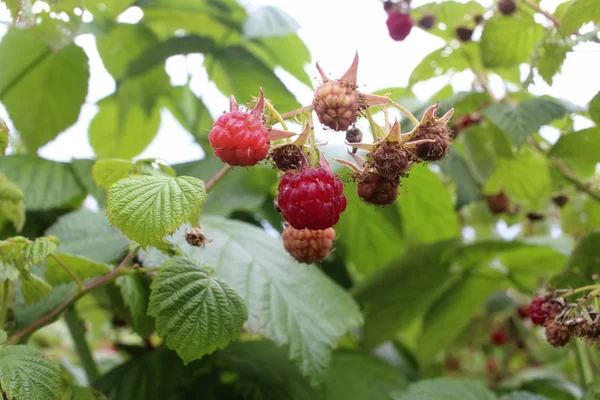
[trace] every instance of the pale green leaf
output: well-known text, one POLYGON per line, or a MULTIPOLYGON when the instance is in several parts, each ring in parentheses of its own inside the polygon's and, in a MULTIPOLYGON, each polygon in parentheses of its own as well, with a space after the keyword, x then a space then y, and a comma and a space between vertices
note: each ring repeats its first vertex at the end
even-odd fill
POLYGON ((312 78, 306 71, 305 66, 311 62, 311 54, 306 44, 300 38, 297 34, 290 34, 282 37, 265 37, 258 40, 259 45, 269 57, 270 61, 264 61, 273 69, 278 65, 295 77, 304 84, 312 88, 314 83, 312 78))
POLYGON ((25 262, 24 250, 30 242, 29 240, 21 236, 16 236, 0 241, 0 260, 17 268, 22 272, 25 272, 26 276, 31 265, 25 262))
POLYGON ((9 142, 9 131, 8 127, 3 119, 0 118, 0 155, 4 155, 8 146, 9 142))
POLYGON ((571 34, 577 32, 585 22, 600 22, 600 9, 596 0, 574 0, 565 11, 561 19, 560 30, 567 34, 571 34))
POLYGON ((589 104, 589 112, 590 116, 594 122, 598 125, 600 125, 600 90, 592 99, 589 104))
POLYGON ((201 264, 190 258, 176 257, 164 263, 152 283, 148 314, 156 318, 156 328, 159 335, 166 338, 167 345, 176 351, 186 364, 218 349, 223 348, 239 337, 244 323, 248 317, 248 311, 242 298, 223 280, 214 276, 211 268, 201 264))
POLYGON ((265 37, 281 37, 296 32, 300 26, 292 17, 279 7, 266 5, 258 7, 254 9, 248 14, 243 28, 245 37, 251 39, 265 37))
MULTIPOLYGON (((73 281, 72 283, 55 287, 49 295, 42 301, 35 304, 27 305, 23 295, 22 288, 18 288, 14 305, 16 325, 17 329, 23 329, 50 312, 61 303, 77 292, 77 286, 73 281)), ((54 316, 51 321, 55 320, 60 316, 54 316)))
POLYGON ((28 347, 19 345, 20 346, 7 347, 0 350, 0 389, 4 392, 6 397, 10 399, 23 400, 58 400, 59 396, 61 377, 59 363, 46 357, 34 350, 28 347))
POLYGON ((561 228, 567 233, 576 237, 582 237, 598 229, 600 225, 600 203, 586 194, 581 194, 572 197, 568 203, 560 210, 561 222, 561 228))
POLYGON ((137 274, 135 275, 128 275, 117 278, 116 283, 120 290, 124 303, 130 312, 133 320, 135 331, 144 338, 150 336, 154 330, 155 320, 147 314, 150 295, 150 283, 144 276, 137 274))
POLYGON ((23 192, 20 187, 9 180, 5 175, 0 173, 0 201, 7 201, 18 202, 24 198, 23 192))
POLYGON ((567 111, 565 107, 554 99, 550 98, 539 97, 524 101, 517 106, 503 103, 493 104, 488 107, 485 111, 485 116, 493 123, 507 134, 517 146, 523 144, 528 136, 538 131, 540 127, 564 116, 567 111))
POLYGON ((600 153, 596 150, 600 148, 600 128, 596 127, 561 135, 559 139, 553 147, 550 154, 564 160, 569 167, 579 176, 585 178, 593 176, 595 172, 596 166, 600 161, 600 153))
POLYGON ((0 329, 0 349, 6 343, 7 339, 7 333, 3 330, 0 329))
POLYGON ((175 86, 171 88, 170 96, 164 98, 165 105, 181 125, 192 134, 198 143, 208 145, 208 134, 213 125, 213 119, 209 111, 201 98, 197 97, 188 86, 175 86))
POLYGON ((25 262, 31 264, 40 264, 59 247, 60 242, 58 238, 54 236, 49 236, 47 237, 43 237, 37 238, 31 243, 27 244, 24 250, 24 254, 25 262))
POLYGON ((65 215, 61 216, 56 223, 49 228, 46 233, 48 235, 54 235, 60 239, 60 245, 57 251, 85 257, 100 263, 111 263, 117 260, 125 254, 127 248, 128 242, 127 238, 121 234, 118 230, 110 225, 105 213, 96 213, 86 210, 78 210, 65 215))
POLYGON ((436 17, 433 28, 427 31, 427 32, 433 35, 440 37, 448 42, 456 39, 455 32, 457 27, 464 27, 475 28, 475 23, 473 19, 475 15, 482 15, 485 11, 484 7, 477 1, 470 1, 463 3, 457 1, 447 0, 439 3, 437 2, 427 3, 415 8, 411 12, 411 16, 414 21, 419 21, 423 16, 432 15, 436 17))
POLYGON ((407 381, 400 371, 382 360, 366 353, 346 351, 337 351, 333 354, 325 385, 325 399, 332 400, 364 399, 375 400, 389 400, 391 392, 403 389, 406 385, 407 381))
POLYGON ((0 282, 3 282, 7 280, 13 281, 19 278, 19 272, 18 270, 12 263, 0 261, 0 282))
POLYGON ((42 211, 60 207, 72 202, 85 194, 76 177, 68 163, 56 162, 30 155, 20 154, 0 157, 0 172, 4 173, 10 180, 21 188, 25 196, 24 200, 28 211, 42 211))
POLYGON ((411 241, 416 241, 424 243, 430 243, 456 237, 460 234, 460 229, 457 215, 455 211, 451 196, 440 180, 439 176, 423 165, 411 167, 408 177, 402 179, 401 193, 397 202, 399 206, 402 218, 402 227, 405 239, 411 241))
POLYGON ((512 202, 523 204, 527 211, 534 211, 545 206, 550 198, 551 188, 551 179, 549 170, 548 161, 544 156, 536 152, 530 151, 525 152, 516 159, 510 159, 498 158, 496 172, 490 178, 484 187, 485 194, 494 194, 504 191, 506 195, 510 198, 512 202))
POLYGON ((133 176, 119 181, 110 188, 108 196, 108 202, 107 215, 112 225, 118 227, 124 234, 144 247, 153 242, 161 240, 165 235, 173 233, 179 226, 199 213, 206 198, 206 194, 203 181, 190 177, 133 176))
POLYGON ((85 5, 87 10, 93 14, 95 18, 102 17, 109 19, 113 19, 123 12, 133 4, 136 0, 84 0, 85 5))
POLYGON ((517 13, 508 18, 498 15, 486 21, 482 34, 480 42, 482 60, 485 67, 491 68, 498 67, 508 67, 529 61, 535 47, 542 37, 544 33, 544 27, 536 23, 531 16, 525 13, 517 13))
POLYGON ((92 176, 92 168, 96 160, 92 159, 73 159, 71 162, 72 169, 78 180, 88 194, 94 197, 98 203, 100 209, 106 209, 106 190, 96 185, 92 176))
POLYGON ((459 49, 449 45, 436 50, 425 57, 415 68, 410 75, 409 81, 410 85, 446 74, 451 74, 473 68, 480 70, 482 69, 481 64, 478 44, 474 42, 462 45, 459 49))
POLYGON ((22 231, 25 222, 26 216, 25 209, 25 205, 23 201, 0 201, 0 215, 4 216, 8 221, 12 222, 14 228, 17 233, 22 231))
POLYGON ((468 276, 455 282, 444 291, 432 305, 425 315, 422 331, 418 339, 418 358, 424 363, 428 362, 433 359, 439 351, 444 349, 452 343, 480 310, 485 301, 492 292, 499 287, 500 282, 484 277, 468 276))
POLYGON ((58 258, 50 257, 46 262, 45 276, 48 282, 54 286, 73 281, 71 276, 60 263, 59 260, 63 263, 68 266, 71 271, 81 280, 92 278, 105 274, 111 271, 111 268, 107 265, 93 261, 81 256, 78 256, 66 253, 59 253, 54 255, 58 258))
POLYGON ((575 287, 591 284, 595 281, 593 276, 600 273, 600 248, 598 244, 600 240, 600 232, 596 231, 588 235, 579 242, 577 246, 573 251, 569 259, 567 267, 564 271, 553 283, 559 285, 558 287, 568 286, 575 287))
POLYGON ((547 397, 531 393, 522 391, 517 391, 509 394, 507 394, 501 397, 500 400, 548 400, 548 398, 547 397))
POLYGON ((44 299, 49 296, 52 291, 52 287, 43 279, 38 276, 31 274, 28 279, 21 279, 21 291, 23 295, 24 299, 26 305, 36 304, 40 302, 44 299))
POLYGON ((494 393, 487 389, 483 382, 445 378, 439 378, 435 379, 423 380, 409 386, 406 391, 394 393, 392 397, 395 400, 437 400, 441 399, 448 400, 496 400, 497 398, 494 393))
MULTIPOLYGON (((185 228, 180 229, 174 236, 173 240, 185 249, 186 253, 215 268, 215 273, 222 278, 241 295, 248 307, 249 319, 247 323, 249 331, 258 333, 279 343, 288 345, 289 356, 299 364, 301 371, 310 377, 313 383, 322 382, 333 349, 342 335, 363 321, 357 305, 346 292, 328 278, 317 268, 307 268, 295 262, 285 251, 280 241, 263 230, 245 223, 213 217, 203 219, 202 226, 207 238, 214 241, 202 250, 187 244, 184 237, 185 228), (323 306, 326 297, 328 306, 323 306)), ((146 265, 159 265, 165 258, 155 249, 138 255, 146 265)))
POLYGON ((552 85, 554 76, 559 73, 566 58, 567 53, 570 49, 568 46, 557 43, 547 43, 542 48, 537 60, 537 69, 540 75, 548 85, 552 85))
POLYGON ((130 161, 121 159, 100 159, 95 162, 92 171, 92 175, 95 182, 98 186, 108 189, 113 184, 117 182, 118 180, 123 179, 134 173, 135 169, 134 163, 130 161))
POLYGON ((88 60, 84 50, 74 44, 70 44, 58 50, 54 50, 46 46, 35 34, 33 30, 13 28, 9 30, 0 43, 0 99, 6 108, 23 142, 30 151, 34 151, 52 140, 60 133, 77 121, 81 107, 87 94, 89 77, 88 60))

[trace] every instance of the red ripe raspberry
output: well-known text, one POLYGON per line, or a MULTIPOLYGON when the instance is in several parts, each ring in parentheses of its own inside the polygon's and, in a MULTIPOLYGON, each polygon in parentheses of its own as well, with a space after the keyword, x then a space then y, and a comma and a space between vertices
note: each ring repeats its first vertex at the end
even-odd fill
POLYGON ((209 142, 214 151, 215 156, 219 157, 223 162, 233 166, 251 166, 255 165, 266 158, 269 150, 269 132, 262 122, 262 113, 264 109, 264 97, 261 89, 261 94, 256 107, 250 112, 245 112, 239 111, 235 99, 231 96, 231 111, 220 116, 215 122, 212 129, 209 134, 209 142))
POLYGON ((562 308, 559 304, 548 301, 544 296, 539 296, 532 301, 529 306, 529 311, 530 317, 533 323, 537 325, 543 325, 560 313, 562 308))
POLYGON ((306 229, 298 230, 288 225, 282 234, 283 246, 291 256, 299 262, 309 264, 322 261, 330 254, 333 243, 335 239, 335 232, 333 228, 329 228, 324 230, 310 230, 306 229))
POLYGON ((409 14, 400 12, 393 11, 388 13, 388 17, 386 23, 390 37, 396 41, 402 41, 408 36, 412 29, 413 25, 413 20, 409 14))
POLYGON ((507 335, 505 331, 501 329, 497 329, 491 333, 490 338, 491 342, 495 345, 499 346, 504 344, 505 343, 507 339, 507 335))
POLYGON ((277 202, 282 212, 284 219, 293 227, 297 229, 323 230, 334 226, 339 220, 340 214, 345 210, 347 203, 342 182, 333 172, 325 159, 321 156, 321 166, 317 168, 305 168, 299 171, 290 171, 284 174, 280 181, 277 202))
POLYGON ((529 318, 529 305, 520 305, 517 310, 517 312, 518 316, 522 319, 526 319, 529 318))

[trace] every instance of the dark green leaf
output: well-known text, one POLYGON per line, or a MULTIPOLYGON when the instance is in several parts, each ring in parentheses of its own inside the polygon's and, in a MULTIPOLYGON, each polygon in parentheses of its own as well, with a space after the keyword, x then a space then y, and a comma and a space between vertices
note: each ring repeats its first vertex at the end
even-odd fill
MULTIPOLYGON (((192 134, 198 143, 207 145, 203 148, 208 149, 208 134, 213 125, 213 119, 209 111, 202 100, 194 94, 188 86, 172 87, 169 96, 165 98, 165 105, 182 126, 192 134)), ((203 175, 206 180, 210 178, 203 175)))
POLYGON ((150 295, 150 282, 145 276, 137 274, 135 275, 128 275, 119 277, 115 282, 120 289, 124 303, 131 314, 135 331, 144 338, 149 336, 154 332, 155 320, 147 314, 150 295))
POLYGON ((277 66, 281 66, 285 70, 307 86, 313 88, 313 81, 306 71, 304 66, 311 61, 311 53, 306 45, 297 34, 291 34, 281 37, 267 37, 261 38, 257 41, 258 45, 264 52, 268 59, 264 58, 251 47, 247 48, 260 58, 270 67, 273 69, 277 66))
POLYGON ((78 180, 85 190, 97 200, 100 208, 106 208, 106 192, 103 188, 96 186, 96 185, 92 176, 92 168, 96 160, 88 159, 73 159, 71 163, 72 168, 78 180))
POLYGON ((90 260, 83 257, 65 253, 59 253, 54 255, 59 259, 53 258, 49 258, 46 263, 45 278, 54 286, 73 281, 72 277, 65 269, 60 262, 64 263, 80 280, 83 280, 96 277, 107 273, 111 271, 111 268, 107 265, 90 260))
POLYGON ((496 153, 494 145, 493 135, 490 135, 490 130, 477 125, 470 127, 460 135, 460 142, 464 145, 465 155, 467 160, 471 166, 471 170, 473 175, 480 184, 484 184, 495 171, 495 163, 496 153))
POLYGON ((424 380, 410 385, 406 391, 394 393, 392 397, 395 400, 431 400, 435 399, 454 400, 465 400, 469 399, 478 400, 496 400, 497 398, 494 393, 488 390, 482 382, 445 378, 436 378, 438 379, 424 380))
POLYGON ((593 274, 600 274, 600 248, 598 244, 600 240, 600 232, 593 232, 580 241, 577 246, 573 251, 569 259, 566 270, 553 282, 560 287, 577 287, 587 285, 593 283, 593 274))
POLYGON ((513 392, 509 394, 507 394, 501 397, 500 400, 548 400, 548 398, 546 397, 531 393, 527 392, 519 391, 517 392, 513 392))
POLYGON ((543 46, 537 61, 537 69, 540 75, 548 85, 552 85, 554 76, 561 70, 564 61, 565 61, 567 53, 570 49, 568 46, 557 43, 548 43, 543 46))
POLYGON ((450 176, 457 186, 457 208, 461 208, 465 205, 478 200, 481 198, 481 186, 475 179, 472 172, 463 157, 452 147, 449 155, 443 160, 439 164, 442 170, 446 175, 450 176))

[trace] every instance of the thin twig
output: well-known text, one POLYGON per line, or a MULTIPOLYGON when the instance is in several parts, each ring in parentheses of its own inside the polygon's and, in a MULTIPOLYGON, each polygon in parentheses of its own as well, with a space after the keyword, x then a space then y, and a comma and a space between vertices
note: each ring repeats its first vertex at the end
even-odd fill
POLYGON ((305 111, 310 111, 314 108, 313 107, 312 105, 309 105, 295 110, 293 110, 287 113, 281 114, 282 119, 289 119, 295 117, 296 115, 305 111))
POLYGON ((206 193, 209 193, 214 187, 232 168, 229 164, 225 165, 219 170, 215 176, 214 176, 206 183, 205 188, 206 193))
POLYGON ((558 28, 560 27, 560 21, 554 16, 545 10, 544 10, 537 4, 533 3, 528 0, 523 0, 521 1, 537 12, 543 15, 552 22, 553 25, 558 28))

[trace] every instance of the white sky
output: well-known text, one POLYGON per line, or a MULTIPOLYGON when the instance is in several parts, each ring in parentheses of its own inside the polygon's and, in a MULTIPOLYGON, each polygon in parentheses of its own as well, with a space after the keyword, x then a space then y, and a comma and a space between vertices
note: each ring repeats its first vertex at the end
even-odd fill
MULTIPOLYGON (((385 23, 386 15, 379 0, 282 0, 276 1, 260 0, 244 1, 248 6, 273 5, 279 6, 294 17, 302 27, 299 34, 311 51, 314 63, 306 66, 310 76, 316 77, 314 61, 319 61, 327 73, 334 77, 341 75, 349 66, 355 51, 360 54, 359 83, 362 91, 370 91, 407 84, 410 73, 423 57, 443 45, 443 41, 418 29, 414 29, 404 42, 395 42, 389 38, 385 23)), ((84 48, 90 57, 91 78, 88 97, 77 123, 39 151, 40 155, 51 159, 68 161, 72 158, 93 158, 93 152, 87 139, 87 127, 98 109, 93 103, 114 91, 115 86, 112 78, 104 68, 94 45, 94 38, 89 34, 78 38, 76 43, 84 48)), ((600 44, 581 44, 574 53, 569 53, 561 74, 555 77, 554 85, 550 88, 540 80, 536 81, 535 93, 544 93, 563 98, 584 106, 600 89, 598 70, 600 63, 600 44)), ((202 157, 202 151, 192 137, 164 110, 159 133, 154 141, 139 157, 156 157, 171 163, 194 160, 202 157)), ((227 106, 226 97, 220 94, 213 84, 209 82, 201 66, 202 57, 198 55, 172 57, 167 63, 167 71, 175 84, 183 84, 187 71, 197 71, 192 80, 192 89, 205 100, 214 116, 220 114, 227 106)), ((310 104, 312 92, 283 71, 280 75, 302 104, 310 104)), ((449 82, 441 78, 416 86, 417 96, 424 100, 449 82)), ((460 74, 452 83, 458 89, 469 89, 470 81, 468 74, 460 74)), ((136 22, 140 16, 139 10, 132 10, 119 18, 124 22, 136 22)), ((552 11, 562 0, 543 0, 541 5, 552 11)), ((8 21, 9 16, 0 4, 0 20, 8 21)), ((0 118, 9 119, 5 110, 0 104, 0 118)), ((480 0, 486 6, 492 5, 492 0, 480 0)), ((6 26, 0 24, 0 37, 6 30, 6 26)), ((418 5, 426 1, 413 0, 414 5, 418 5)), ((237 99, 242 102, 248 99, 237 99)))

